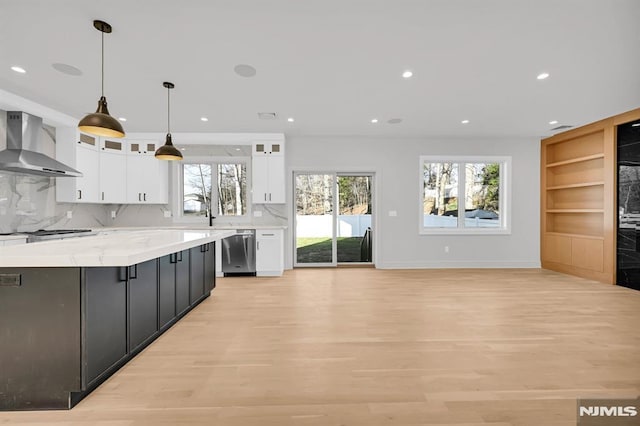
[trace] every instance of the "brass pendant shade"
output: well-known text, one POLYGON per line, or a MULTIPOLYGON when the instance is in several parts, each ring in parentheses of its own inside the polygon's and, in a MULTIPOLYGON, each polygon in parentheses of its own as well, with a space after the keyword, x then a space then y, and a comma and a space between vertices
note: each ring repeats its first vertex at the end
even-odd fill
POLYGON ((166 140, 164 145, 159 148, 155 153, 155 158, 162 160, 182 160, 183 158, 181 153, 172 143, 172 138, 170 132, 166 136, 166 140))
POLYGON ((183 159, 183 156, 179 150, 173 145, 170 130, 170 89, 172 89, 176 86, 172 83, 168 82, 164 82, 163 85, 167 90, 167 124, 168 129, 166 137, 165 144, 156 150, 155 155, 156 158, 161 160, 178 161, 183 159))
POLYGON ((124 130, 120 122, 110 115, 107 106, 106 98, 103 95, 98 102, 98 107, 95 113, 87 115, 78 123, 78 129, 84 132, 100 136, 120 138, 125 136, 124 130))
POLYGON ((95 113, 89 114, 82 119, 78 125, 79 130, 93 135, 120 138, 125 136, 125 132, 120 122, 111 116, 108 111, 106 98, 104 95, 104 33, 112 33, 112 27, 107 23, 96 19, 93 24, 96 29, 102 33, 102 93, 98 103, 98 107, 95 113))

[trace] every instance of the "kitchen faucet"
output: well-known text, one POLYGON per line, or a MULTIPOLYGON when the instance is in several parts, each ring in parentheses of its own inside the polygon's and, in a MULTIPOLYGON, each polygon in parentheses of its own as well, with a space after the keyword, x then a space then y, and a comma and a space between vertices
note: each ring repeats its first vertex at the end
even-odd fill
POLYGON ((215 218, 212 213, 212 208, 210 198, 207 203, 207 207, 206 216, 208 216, 209 222, 209 226, 212 227, 213 225, 213 219, 215 219, 215 218))

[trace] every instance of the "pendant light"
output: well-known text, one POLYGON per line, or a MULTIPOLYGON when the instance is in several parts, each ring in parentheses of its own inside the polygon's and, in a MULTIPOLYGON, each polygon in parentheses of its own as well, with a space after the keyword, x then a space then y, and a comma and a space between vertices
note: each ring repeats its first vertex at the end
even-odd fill
POLYGON ((95 113, 89 114, 80 121, 78 125, 79 130, 93 135, 120 138, 125 136, 123 128, 119 121, 109 115, 106 99, 104 95, 104 33, 112 33, 112 28, 108 23, 98 20, 94 20, 93 24, 96 29, 102 33, 102 91, 101 96, 98 102, 98 107, 95 113))
POLYGON ((167 132, 165 144, 158 149, 155 153, 155 158, 162 160, 182 160, 183 156, 179 150, 173 146, 172 141, 170 130, 170 90, 175 87, 173 83, 169 82, 164 82, 163 85, 167 90, 167 126, 168 130, 167 132))

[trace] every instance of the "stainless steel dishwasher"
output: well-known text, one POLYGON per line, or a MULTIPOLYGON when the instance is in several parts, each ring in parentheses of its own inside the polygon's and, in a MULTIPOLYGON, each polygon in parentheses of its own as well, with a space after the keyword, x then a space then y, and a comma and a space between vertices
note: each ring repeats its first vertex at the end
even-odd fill
POLYGON ((222 271, 224 276, 243 275, 256 275, 256 264, 255 259, 256 245, 255 230, 251 229, 238 229, 235 234, 222 240, 222 271))

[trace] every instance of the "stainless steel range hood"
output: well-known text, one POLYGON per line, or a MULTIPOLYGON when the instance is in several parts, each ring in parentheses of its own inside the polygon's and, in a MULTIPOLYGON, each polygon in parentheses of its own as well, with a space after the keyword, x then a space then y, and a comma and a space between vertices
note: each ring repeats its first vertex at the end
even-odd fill
POLYGON ((51 177, 81 177, 82 173, 53 159, 43 153, 43 142, 42 137, 43 119, 20 111, 7 111, 6 136, 7 149, 0 151, 0 170, 51 177))

